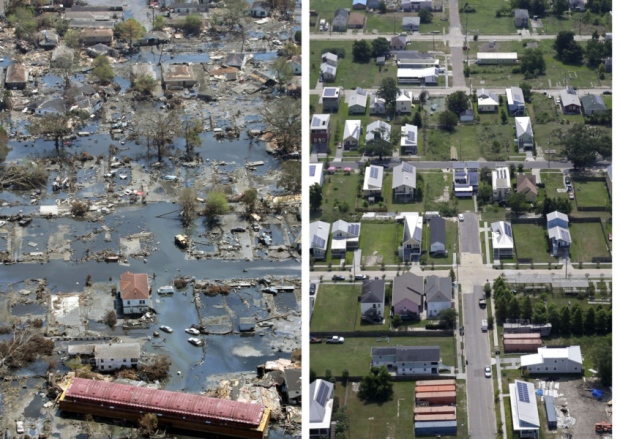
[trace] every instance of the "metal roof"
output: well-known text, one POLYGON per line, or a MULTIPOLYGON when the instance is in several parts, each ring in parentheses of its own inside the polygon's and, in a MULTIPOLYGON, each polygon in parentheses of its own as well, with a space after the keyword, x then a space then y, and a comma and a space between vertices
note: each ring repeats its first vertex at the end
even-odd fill
POLYGON ((513 425, 513 429, 518 431, 523 430, 539 429, 540 423, 536 403, 536 399, 534 385, 531 383, 518 380, 513 383, 509 384, 509 391, 511 403, 513 425))
POLYGON ((517 138, 519 138, 523 135, 526 134, 533 137, 533 131, 531 123, 530 117, 515 117, 515 125, 517 138))
POLYGON ((111 403, 118 407, 128 406, 137 409, 165 412, 170 415, 188 415, 206 420, 214 420, 258 427, 263 416, 265 408, 261 405, 214 398, 192 394, 147 388, 123 384, 77 378, 73 378, 66 389, 63 397, 75 400, 83 400, 92 403, 111 403))
POLYGON ((344 130, 343 140, 347 141, 346 140, 352 137, 357 141, 359 141, 361 130, 361 120, 346 120, 344 130))
POLYGON ((395 360, 398 362, 438 362, 440 359, 440 348, 437 346, 398 346, 394 347, 375 347, 371 348, 371 355, 388 356, 395 356, 395 360))
POLYGON ((318 379, 310 383, 310 406, 309 413, 311 428, 328 428, 330 423, 333 406, 333 394, 334 384, 324 380, 318 379))
POLYGON ((445 219, 438 216, 434 216, 430 221, 430 244, 439 243, 443 244, 445 247, 445 219))
POLYGON ((372 165, 366 168, 364 181, 363 186, 363 191, 372 190, 381 190, 383 182, 383 167, 372 165))
POLYGON ((399 187, 404 186, 416 189, 416 168, 410 164, 404 162, 398 166, 394 168, 392 187, 394 189, 399 187))

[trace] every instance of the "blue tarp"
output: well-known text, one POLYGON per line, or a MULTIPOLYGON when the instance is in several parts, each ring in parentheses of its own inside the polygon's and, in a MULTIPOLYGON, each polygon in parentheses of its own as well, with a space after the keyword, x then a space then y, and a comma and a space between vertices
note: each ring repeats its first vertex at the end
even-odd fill
POLYGON ((601 390, 595 389, 591 391, 592 396, 598 399, 602 397, 604 392, 601 390))
POLYGON ((541 389, 539 389, 535 391, 536 395, 539 396, 543 396, 543 390, 541 389))

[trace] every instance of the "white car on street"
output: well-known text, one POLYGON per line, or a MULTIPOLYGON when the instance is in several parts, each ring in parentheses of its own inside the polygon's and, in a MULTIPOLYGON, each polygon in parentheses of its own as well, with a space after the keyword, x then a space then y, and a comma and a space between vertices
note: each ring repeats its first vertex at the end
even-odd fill
POLYGON ((464 220, 464 215, 462 214, 458 214, 458 220, 461 222, 465 221, 464 220))
POLYGON ((492 371, 490 366, 485 366, 485 377, 490 378, 492 377, 492 371))

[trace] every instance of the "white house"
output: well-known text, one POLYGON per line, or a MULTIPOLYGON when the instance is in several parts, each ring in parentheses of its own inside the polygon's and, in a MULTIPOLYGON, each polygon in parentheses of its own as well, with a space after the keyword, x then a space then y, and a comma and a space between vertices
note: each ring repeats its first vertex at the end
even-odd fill
POLYGON ((450 277, 440 277, 433 275, 426 277, 426 283, 425 290, 427 310, 427 318, 437 318, 439 313, 444 309, 448 309, 452 307, 452 283, 450 277))
POLYGON ((435 85, 438 85, 438 72, 436 67, 429 67, 427 68, 418 69, 402 68, 398 68, 397 73, 397 79, 399 84, 435 85))
POLYGON ((499 99, 498 95, 487 90, 483 88, 477 91, 477 96, 478 112, 497 112, 499 105, 499 99))
POLYGON ((91 344, 69 345, 67 352, 70 357, 79 357, 83 363, 92 365, 93 370, 102 371, 115 371, 120 369, 137 367, 141 353, 140 345, 137 343, 103 343, 99 344, 91 344))
POLYGON ((324 437, 329 437, 332 413, 333 409, 333 402, 334 384, 321 379, 317 379, 310 384, 310 402, 308 411, 309 413, 310 439, 318 439, 324 437))
POLYGON ((412 165, 403 161, 401 164, 395 167, 393 171, 392 190, 396 199, 413 199, 415 194, 416 184, 416 168, 412 165))
POLYGON ((418 128, 416 125, 406 124, 401 128, 401 142, 400 144, 402 152, 406 154, 417 155, 418 149, 418 128))
POLYGON ((337 71, 337 67, 334 66, 327 63, 322 63, 320 66, 320 74, 322 81, 326 83, 333 82, 336 80, 337 71))
POLYGON ((517 142, 520 149, 533 149, 534 143, 533 131, 531 122, 530 117, 515 117, 515 127, 517 142))
POLYGON ((34 116, 57 115, 63 115, 66 113, 70 106, 66 100, 60 98, 56 98, 45 101, 38 106, 34 111, 34 116))
POLYGON ((386 113, 386 103, 385 99, 378 97, 376 93, 371 93, 369 101, 369 115, 382 115, 386 113))
POLYGON ((343 138, 343 145, 345 150, 352 149, 357 149, 359 146, 361 130, 361 120, 346 120, 345 122, 343 138))
POLYGON ((493 192, 492 197, 495 202, 505 201, 511 193, 511 185, 510 172, 508 166, 502 166, 492 171, 492 190, 493 192))
POLYGON ((309 166, 309 183, 311 187, 315 184, 322 186, 324 182, 324 163, 311 163, 309 166))
POLYGON ((531 374, 539 373, 544 374, 557 374, 561 373, 576 374, 581 374, 583 361, 580 346, 579 345, 559 348, 546 346, 538 348, 538 354, 521 355, 521 368, 528 371, 531 374))
POLYGON ((361 223, 350 223, 343 220, 338 220, 332 224, 331 231, 332 240, 331 243, 331 252, 333 257, 344 257, 347 250, 357 249, 359 246, 361 223))
POLYGON ((396 100, 396 113, 411 113, 412 109, 412 94, 409 90, 399 89, 396 100))
POLYGON ((322 54, 322 62, 335 67, 339 66, 338 65, 338 55, 330 52, 325 52, 327 53, 322 54))
POLYGON ((380 324, 384 322, 385 292, 385 280, 381 279, 374 279, 370 280, 365 280, 362 285, 362 292, 360 300, 361 314, 361 318, 371 323, 376 323, 380 324))
POLYGON ((136 273, 126 272, 120 275, 119 294, 122 301, 123 311, 124 314, 141 314, 146 312, 151 308, 150 289, 147 274, 145 273, 136 273))
POLYGON ((327 250, 330 228, 330 223, 319 221, 314 222, 310 223, 309 229, 310 241, 311 245, 310 248, 310 252, 314 259, 321 260, 325 259, 327 250))
POLYGON ((391 125, 381 120, 377 120, 367 125, 365 137, 365 142, 367 143, 372 140, 381 138, 385 141, 389 142, 391 135, 391 125))
POLYGON ((513 383, 509 383, 509 391, 513 430, 522 438, 538 438, 538 431, 540 427, 540 421, 537 408, 537 397, 535 393, 535 388, 533 383, 517 380, 513 383))
POLYGON ((482 65, 514 64, 518 63, 518 56, 517 52, 477 52, 477 59, 476 63, 482 65))
POLYGON ((423 224, 423 218, 416 212, 407 212, 402 214, 403 215, 404 225, 403 239, 401 247, 399 247, 399 255, 403 261, 411 261, 417 258, 421 253, 422 248, 423 224))
POLYGON ((354 92, 350 94, 347 101, 348 105, 348 110, 349 114, 365 114, 368 96, 368 92, 362 88, 358 87, 354 92))
POLYGON ((385 366, 390 372, 394 372, 398 375, 430 375, 439 373, 440 353, 440 348, 437 346, 398 346, 394 347, 375 347, 371 348, 372 366, 377 367, 385 366))
POLYGON ((251 6, 250 11, 250 15, 253 17, 265 17, 269 16, 270 12, 270 7, 268 2, 262 1, 255 1, 251 6))
POLYGON ((569 227, 569 219, 567 215, 558 211, 555 211, 547 214, 547 231, 550 243, 551 243, 551 252, 554 257, 561 257, 569 254, 572 240, 568 227, 569 227))
POLYGON ((513 256, 514 245, 514 241, 511 224, 504 221, 499 221, 491 224, 493 255, 494 260, 498 260, 503 257, 507 257, 509 258, 513 256))
POLYGON ((379 166, 371 165, 366 168, 364 181, 362 191, 363 197, 368 197, 381 196, 382 192, 383 178, 383 167, 379 166))
POLYGON ((522 89, 519 87, 514 87, 514 86, 506 89, 507 102, 509 113, 509 115, 514 116, 523 114, 525 110, 525 101, 522 89))

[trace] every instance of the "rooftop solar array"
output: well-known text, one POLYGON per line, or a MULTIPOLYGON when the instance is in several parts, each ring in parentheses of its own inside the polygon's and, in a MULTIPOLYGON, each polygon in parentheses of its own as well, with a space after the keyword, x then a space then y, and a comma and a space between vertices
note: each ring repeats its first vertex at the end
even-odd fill
POLYGON ((516 382, 517 391, 518 393, 518 397, 519 401, 527 403, 530 403, 529 394, 526 383, 522 382, 516 382))
POLYGON ((512 238, 512 232, 511 225, 508 223, 504 222, 504 231, 507 236, 512 238))
POLYGON ((316 400, 320 405, 324 407, 326 404, 329 397, 329 388, 325 383, 321 381, 319 387, 317 394, 316 400))
POLYGON ((320 247, 318 248, 323 248, 325 245, 326 240, 317 235, 316 234, 313 238, 313 246, 320 247))
POLYGON ((310 176, 313 177, 315 176, 316 172, 316 165, 310 165, 310 176))
POLYGON ((360 226, 359 224, 355 223, 351 224, 349 224, 348 229, 348 233, 357 236, 359 236, 360 226))
POLYGON ((378 177, 378 172, 379 168, 373 166, 373 167, 370 168, 370 177, 373 179, 377 179, 378 177))
POLYGON ((324 89, 323 95, 326 97, 335 97, 337 92, 337 89, 332 87, 328 87, 324 89))
POLYGON ((560 229, 560 233, 561 239, 565 241, 570 242, 570 235, 567 230, 563 229, 560 229))
POLYGON ((312 120, 312 125, 313 127, 317 127, 321 125, 321 119, 317 117, 314 117, 312 120))
POLYGON ((402 166, 402 171, 405 172, 409 173, 413 173, 413 166, 408 163, 403 163, 402 166))

